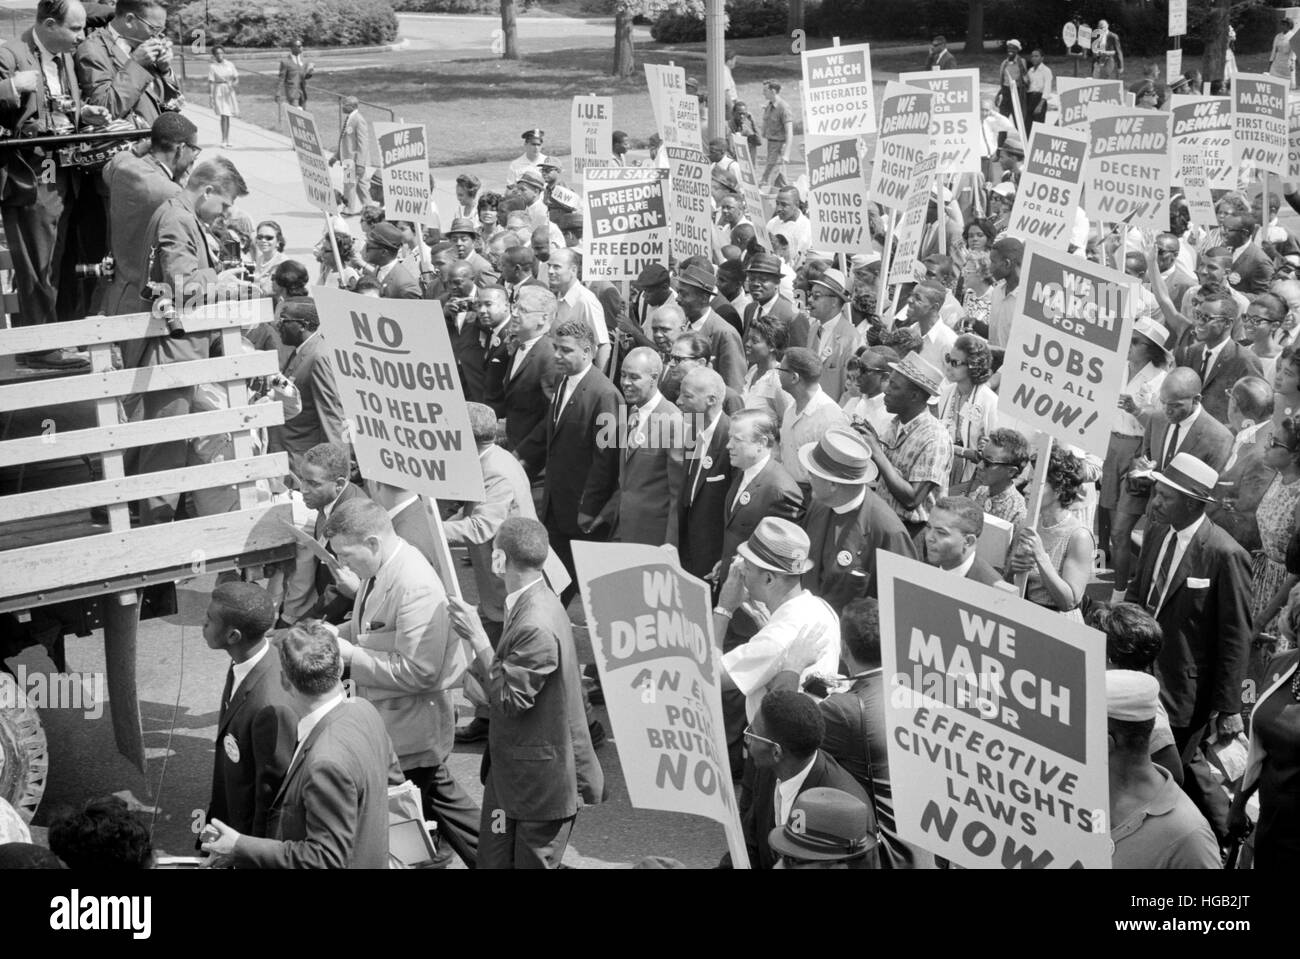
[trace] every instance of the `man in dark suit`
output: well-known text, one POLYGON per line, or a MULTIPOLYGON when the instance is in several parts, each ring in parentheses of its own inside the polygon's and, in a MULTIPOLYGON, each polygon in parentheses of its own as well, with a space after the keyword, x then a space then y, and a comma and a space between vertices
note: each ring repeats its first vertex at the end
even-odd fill
POLYGON ((662 363, 653 349, 637 348, 626 356, 621 373, 621 385, 628 412, 620 450, 619 487, 605 508, 611 517, 612 540, 660 546, 669 540, 669 526, 676 523, 684 470, 684 431, 681 411, 659 392, 657 385, 662 363))
POLYGON ((499 287, 476 287, 476 309, 465 318, 465 336, 458 338, 459 351, 454 352, 466 402, 486 403, 492 394, 502 392, 504 378, 509 359, 509 346, 506 340, 506 327, 510 320, 510 308, 505 290, 499 287))
POLYGON ((1254 217, 1248 212, 1225 215, 1220 209, 1220 219, 1223 246, 1227 247, 1233 257, 1228 281, 1232 288, 1248 296, 1254 296, 1267 291, 1274 273, 1274 267, 1271 259, 1252 238, 1258 225, 1254 217))
MULTIPOLYGON (((330 554, 334 555, 325 533, 325 526, 333 512, 340 506, 354 499, 366 497, 362 489, 350 482, 351 464, 350 452, 345 445, 334 443, 320 443, 302 455, 296 474, 305 506, 316 511, 313 536, 330 554)), ((306 611, 299 616, 286 616, 293 619, 322 619, 336 625, 346 621, 351 611, 357 583, 344 569, 330 567, 305 550, 299 550, 298 563, 310 564, 312 571, 313 597, 306 611), (345 585, 344 592, 339 589, 340 579, 345 585)), ((286 613, 292 613, 290 598, 286 595, 286 613)))
POLYGON ((505 419, 506 432, 505 447, 519 459, 532 481, 539 476, 546 462, 548 434, 556 385, 563 375, 557 371, 553 341, 548 334, 558 306, 554 294, 540 284, 522 286, 517 293, 509 335, 511 342, 509 358, 504 378, 499 415, 505 419))
POLYGON ((705 336, 709 342, 709 352, 713 359, 713 367, 723 378, 728 387, 738 391, 743 389, 747 365, 741 337, 735 329, 712 310, 710 303, 714 295, 714 273, 709 265, 695 265, 682 270, 678 278, 677 302, 687 321, 687 329, 705 336))
POLYGON ((235 866, 290 869, 311 868, 387 869, 389 816, 387 787, 402 782, 384 724, 376 708, 364 699, 346 699, 341 684, 343 662, 336 637, 320 622, 308 622, 290 629, 278 647, 284 686, 290 693, 299 720, 297 725, 298 747, 270 810, 267 839, 242 834, 217 818, 209 821, 217 836, 202 845, 205 852, 231 857, 235 866))
POLYGON ((1171 233, 1160 233, 1156 239, 1157 267, 1160 272, 1173 304, 1182 304, 1187 291, 1197 286, 1199 282, 1196 276, 1190 272, 1179 262, 1178 257, 1181 251, 1181 245, 1178 237, 1171 233))
POLYGON ((1003 576, 977 555, 978 542, 984 526, 984 512, 978 503, 964 495, 940 498, 931 511, 925 530, 917 537, 918 556, 928 564, 990 586, 1004 586, 1003 576))
POLYGON ((551 545, 574 581, 561 598, 566 604, 578 590, 571 545, 573 539, 604 539, 608 531, 599 527, 601 514, 617 488, 620 452, 615 438, 622 399, 618 391, 593 364, 595 338, 585 320, 577 319, 559 324, 553 336, 556 368, 563 378, 555 385, 555 397, 547 419, 546 470, 540 516, 551 538, 551 545))
POLYGON ((876 595, 877 551, 883 549, 914 559, 916 548, 896 512, 868 487, 878 474, 869 448, 857 432, 847 427, 831 427, 817 442, 804 445, 799 452, 800 462, 808 472, 811 488, 811 499, 804 525, 809 535, 814 566, 805 575, 804 586, 827 602, 838 614, 851 600, 876 595))
POLYGON ((1257 512, 1258 506, 1277 472, 1265 462, 1275 430, 1272 420, 1275 398, 1272 383, 1258 377, 1246 377, 1232 386, 1229 426, 1235 431, 1232 451, 1227 462, 1221 470, 1214 502, 1207 508, 1207 516, 1248 551, 1253 552, 1262 548, 1257 512))
POLYGON ((114 120, 137 117, 140 123, 149 125, 163 112, 167 104, 181 95, 180 85, 172 70, 172 44, 165 35, 167 10, 162 0, 117 0, 114 17, 108 25, 92 33, 75 53, 76 72, 84 102, 106 107, 114 120))
POLYGON ((745 309, 743 320, 744 334, 748 333, 750 322, 757 314, 774 315, 789 324, 789 347, 802 347, 808 344, 810 337, 810 325, 806 316, 800 311, 797 316, 793 303, 780 296, 781 262, 774 254, 760 253, 751 258, 746 268, 746 289, 753 301, 745 309))
POLYGON ((487 693, 490 713, 488 746, 483 759, 484 794, 480 829, 479 868, 556 868, 561 861, 579 809, 603 801, 604 777, 593 749, 584 712, 578 662, 567 612, 546 583, 542 572, 548 553, 548 532, 536 520, 516 516, 503 521, 492 546, 493 571, 502 578, 508 598, 505 627, 494 649, 473 607, 452 599, 452 626, 469 644, 476 658, 471 668, 487 693))
POLYGON ((1228 421, 1228 389, 1244 376, 1261 376, 1262 368, 1259 358, 1253 350, 1242 347, 1230 337, 1238 318, 1237 304, 1227 295, 1204 299, 1197 309, 1194 319, 1194 334, 1197 342, 1188 350, 1185 365, 1198 373, 1202 382, 1202 404, 1208 414, 1225 426, 1228 421))
POLYGON ((1218 478, 1217 471, 1187 452, 1179 453, 1164 470, 1156 473, 1150 511, 1151 517, 1141 551, 1137 576, 1131 583, 1125 600, 1145 607, 1155 616, 1164 633, 1164 642, 1155 664, 1169 723, 1186 767, 1204 737, 1230 737, 1242 730, 1242 682, 1245 677, 1251 634, 1251 577, 1249 554, 1205 516, 1205 509, 1218 478))
POLYGON ((314 65, 303 56, 301 40, 293 39, 289 45, 289 54, 281 59, 278 66, 278 84, 275 97, 278 106, 282 97, 292 106, 305 107, 307 101, 306 82, 314 73, 314 65))
MULTIPOLYGON (((730 487, 733 471, 728 450, 730 423, 723 409, 726 387, 721 376, 711 369, 697 368, 689 371, 681 382, 678 404, 686 419, 687 454, 685 466, 686 472, 675 525, 670 526, 670 544, 677 546, 681 567, 695 577, 704 578, 712 572, 722 556, 725 500, 730 487)), ((719 578, 726 578, 724 569, 719 578)))
MULTIPOLYGON (((776 865, 777 858, 769 844, 769 834, 775 827, 784 825, 789 819, 794 799, 807 790, 819 787, 837 788, 869 804, 869 797, 860 784, 821 748, 825 733, 825 724, 816 702, 804 693, 791 689, 778 689, 766 694, 745 738, 754 766, 753 787, 748 792, 750 801, 742 812, 742 827, 752 868, 769 869, 776 865), (799 783, 788 793, 781 785, 791 782, 799 783)), ((730 865, 729 854, 723 864, 730 865)))
POLYGON ((363 260, 374 269, 374 275, 380 284, 379 297, 384 298, 421 299, 422 293, 418 279, 397 259, 403 245, 403 237, 401 231, 391 223, 384 221, 375 225, 367 236, 363 252, 363 260))
POLYGON ((264 636, 275 623, 275 607, 264 589, 252 583, 229 582, 218 584, 212 592, 202 632, 209 649, 222 649, 231 659, 224 686, 218 720, 211 795, 206 819, 218 818, 236 830, 254 837, 267 837, 269 811, 293 756, 298 718, 290 696, 282 686, 279 656, 264 636))
POLYGON ((307 451, 322 443, 336 444, 346 449, 346 417, 339 394, 332 359, 319 332, 319 315, 312 299, 294 299, 283 302, 277 326, 283 345, 291 350, 284 363, 283 374, 296 386, 301 402, 301 411, 281 424, 268 429, 268 448, 271 452, 286 451, 289 455, 290 471, 297 475, 300 461, 307 451))
POLYGON ((536 258, 530 246, 522 245, 507 248, 502 264, 502 281, 507 291, 509 299, 512 305, 518 302, 518 297, 525 287, 535 287, 549 291, 548 283, 536 277, 536 258))

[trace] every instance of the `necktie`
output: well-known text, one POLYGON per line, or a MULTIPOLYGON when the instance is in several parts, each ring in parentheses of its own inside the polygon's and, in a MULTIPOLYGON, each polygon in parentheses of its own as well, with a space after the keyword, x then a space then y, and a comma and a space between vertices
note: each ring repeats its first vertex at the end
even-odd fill
POLYGON ((1176 551, 1175 533, 1170 529, 1166 537, 1164 547, 1164 554, 1152 582, 1152 586, 1147 598, 1147 607, 1153 616, 1157 613, 1165 592, 1171 572, 1173 558, 1176 551))
POLYGON ((1175 423, 1168 434, 1165 448, 1160 467, 1162 472, 1168 468, 1169 464, 1177 452, 1180 435, 1181 423, 1175 423))
POLYGON ((234 681, 233 664, 228 670, 226 677, 221 699, 220 719, 224 719, 228 709, 234 686, 234 681))
POLYGON ((561 382, 560 387, 556 394, 556 403, 554 415, 554 422, 558 423, 559 418, 567 397, 567 393, 569 384, 567 378, 561 382))
POLYGON ((693 457, 687 502, 688 506, 693 502, 700 475, 702 463, 707 447, 703 442, 703 437, 697 437, 693 451, 693 457))
POLYGON ((627 429, 629 440, 629 447, 639 443, 636 432, 639 425, 640 417, 640 412, 639 408, 634 408, 629 415, 627 429))
POLYGON ((1210 349, 1206 348, 1202 355, 1199 372, 1203 387, 1210 367, 1211 355, 1210 349))
POLYGON ((376 579, 372 577, 368 579, 365 589, 363 590, 358 609, 358 621, 362 630, 366 632, 367 628, 365 617, 365 607, 375 587, 376 579))

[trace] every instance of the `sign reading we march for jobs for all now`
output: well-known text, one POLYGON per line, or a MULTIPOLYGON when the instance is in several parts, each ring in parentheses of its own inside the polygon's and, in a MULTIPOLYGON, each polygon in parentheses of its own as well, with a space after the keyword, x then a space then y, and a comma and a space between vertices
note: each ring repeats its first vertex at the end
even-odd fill
POLYGON ((900 82, 922 89, 928 89, 933 95, 930 130, 932 151, 939 155, 938 172, 943 177, 958 173, 980 171, 983 151, 981 109, 979 91, 980 78, 978 69, 904 73, 899 75, 900 82))

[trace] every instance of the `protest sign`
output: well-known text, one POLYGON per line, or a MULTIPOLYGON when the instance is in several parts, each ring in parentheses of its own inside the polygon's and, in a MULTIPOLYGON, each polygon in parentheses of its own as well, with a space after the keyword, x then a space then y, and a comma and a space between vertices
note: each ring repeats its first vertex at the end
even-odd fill
POLYGON ((731 137, 732 152, 738 163, 738 176, 747 214, 751 221, 760 245, 770 250, 771 244, 766 230, 767 212, 764 207, 763 195, 759 185, 754 160, 745 137, 734 133, 731 137))
POLYGON ((311 205, 330 215, 336 211, 335 190, 330 179, 327 155, 322 147, 313 115, 300 108, 291 105, 286 107, 290 133, 298 160, 305 192, 311 205))
POLYGON ((592 646, 631 804, 635 807, 700 815, 723 824, 734 866, 749 866, 730 773, 721 702, 721 651, 713 636, 710 586, 680 569, 675 557, 652 545, 574 543, 573 554, 592 646))
POLYGON ((575 211, 580 210, 582 203, 582 199, 580 195, 574 191, 558 183, 551 188, 551 199, 571 211, 575 211))
POLYGON ((803 116, 806 136, 814 137, 842 137, 863 135, 876 132, 869 43, 802 52, 803 92, 803 116))
POLYGON ((1187 0, 1169 0, 1168 9, 1168 37, 1176 37, 1187 35, 1187 0))
POLYGON ((867 213, 866 185, 856 137, 832 142, 808 153, 809 200, 808 212, 811 232, 811 248, 820 251, 854 254, 869 248, 871 242, 867 213))
POLYGON ((1300 99, 1292 98, 1288 100, 1287 112, 1288 124, 1288 170, 1287 179, 1292 180, 1300 179, 1300 99))
POLYGON ((905 73, 899 75, 900 82, 922 89, 929 89, 933 95, 930 130, 931 150, 939 155, 938 171, 943 180, 954 174, 980 171, 983 151, 979 89, 980 76, 977 69, 905 73))
POLYGON ((885 692, 885 721, 896 828, 901 838, 965 868, 1110 868, 1111 857, 1104 637, 1088 627, 1013 595, 882 549, 878 554, 881 647, 885 692))
POLYGON ((1184 158, 1183 173, 1184 196, 1188 204, 1191 223, 1209 229, 1217 227, 1218 221, 1213 202, 1211 190, 1204 165, 1198 156, 1191 154, 1184 158))
POLYGON ((933 94, 891 80, 886 86, 880 112, 880 128, 876 144, 869 191, 871 199, 889 211, 902 212, 911 184, 914 168, 924 154, 930 151, 930 119, 933 94))
POLYGON ((931 191, 937 168, 938 156, 932 153, 927 155, 916 164, 900 222, 896 230, 892 265, 888 273, 888 282, 892 284, 909 283, 925 277, 925 269, 918 259, 924 232, 927 210, 932 197, 931 191))
POLYGON ((685 69, 681 67, 646 63, 645 68, 648 90, 656 127, 662 132, 669 118, 667 95, 671 93, 685 94, 685 69))
POLYGON ((381 299, 321 286, 313 290, 321 321, 320 329, 331 360, 357 461, 364 476, 431 498, 483 501, 484 487, 478 453, 440 305, 433 301, 381 299))
POLYGON ((1085 163, 1085 213, 1107 223, 1126 221, 1135 227, 1163 230, 1168 228, 1168 197, 1171 165, 1169 143, 1170 117, 1168 113, 1093 102, 1089 107, 1089 148, 1085 163))
POLYGON ((1228 190, 1235 187, 1231 100, 1224 96, 1194 96, 1174 95, 1171 100, 1174 184, 1183 182, 1182 170, 1187 158, 1194 155, 1200 160, 1212 189, 1228 190))
POLYGON ((1182 52, 1181 48, 1176 48, 1166 52, 1165 76, 1175 78, 1182 76, 1182 52))
POLYGON ((612 147, 613 121, 613 97, 595 96, 574 96, 571 109, 571 139, 572 171, 575 181, 581 181, 582 172, 588 167, 608 165, 612 147))
POLYGON ((1087 133, 1082 130, 1038 124, 1031 133, 1024 169, 1007 228, 1008 235, 1024 240, 1035 239, 1060 251, 1068 248, 1078 208, 1088 142, 1087 133))
POLYGON ((675 145, 697 150, 702 149, 702 129, 698 97, 689 94, 669 92, 664 95, 666 110, 666 121, 661 127, 660 133, 665 145, 675 145))
POLYGON ((1093 33, 1092 29, 1087 23, 1080 23, 1077 32, 1077 44, 1085 52, 1090 50, 1093 33))
POLYGON ((374 127, 378 143, 386 216, 394 220, 404 220, 422 224, 436 225, 439 221, 433 217, 431 207, 432 185, 427 149, 427 132, 424 125, 375 122, 374 127))
POLYGON ((583 279, 628 280, 636 278, 648 264, 667 262, 670 241, 665 192, 668 170, 657 168, 627 168, 603 167, 587 169, 584 174, 584 235, 587 248, 583 263, 583 279))
POLYGON ((1123 391, 1132 317, 1126 306, 1135 280, 1118 272, 1032 241, 1026 242, 1020 283, 1016 292, 1016 320, 1006 350, 998 405, 1030 428, 1042 430, 1060 442, 1105 457, 1115 410, 1115 398, 1123 391))
POLYGON ((686 147, 664 145, 669 161, 669 204, 672 254, 679 261, 693 255, 711 257, 711 209, 710 164, 707 156, 699 150, 686 147))
POLYGON ((1285 177, 1288 171, 1287 81, 1273 76, 1250 74, 1234 74, 1231 80, 1234 160, 1240 170, 1254 170, 1285 177))
POLYGON ((1077 25, 1072 21, 1064 23, 1062 30, 1062 39, 1064 44, 1068 51, 1077 43, 1077 25))
POLYGON ((1060 106, 1060 125, 1067 127, 1085 126, 1088 122, 1087 106, 1092 102, 1107 103, 1122 106, 1127 103, 1122 82, 1062 77, 1057 77, 1056 81, 1060 106))

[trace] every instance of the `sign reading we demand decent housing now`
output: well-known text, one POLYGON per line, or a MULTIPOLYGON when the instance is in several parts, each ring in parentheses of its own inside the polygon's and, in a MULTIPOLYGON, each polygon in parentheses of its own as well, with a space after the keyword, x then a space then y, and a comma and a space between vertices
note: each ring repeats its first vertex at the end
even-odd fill
POLYGON ((895 819, 900 838, 966 868, 1109 868, 1111 859, 1105 685, 1105 640, 1099 633, 1016 596, 893 553, 878 552, 882 665, 887 684, 885 718, 895 819))
POLYGON ((593 648, 631 804, 637 807, 701 815, 723 824, 734 866, 748 865, 730 772, 721 704, 721 653, 713 638, 710 586, 680 569, 675 560, 658 547, 634 544, 597 544, 574 542, 573 553, 593 648))
POLYGON ((314 289, 325 338, 358 463, 366 477, 432 498, 478 501, 485 499, 482 472, 460 382, 440 306, 435 301, 378 299, 331 288, 314 289))
POLYGON ((428 140, 424 124, 404 124, 375 122, 374 126, 379 152, 386 217, 392 220, 401 220, 430 225, 438 224, 431 210, 432 178, 430 174, 427 146, 428 140))

